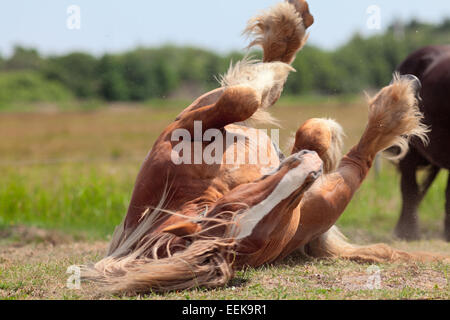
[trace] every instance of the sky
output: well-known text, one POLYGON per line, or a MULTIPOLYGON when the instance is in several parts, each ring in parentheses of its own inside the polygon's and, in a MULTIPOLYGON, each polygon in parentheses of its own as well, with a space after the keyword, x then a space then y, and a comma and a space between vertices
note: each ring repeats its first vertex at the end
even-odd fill
MULTIPOLYGON (((246 46, 247 40, 240 35, 248 19, 260 11, 277 3, 280 0, 139 0, 3 0, 0 4, 0 54, 4 56, 10 55, 15 44, 36 48, 45 55, 66 53, 73 51, 84 51, 99 55, 108 52, 122 52, 137 46, 158 46, 164 44, 193 45, 211 49, 223 53, 233 50, 240 50, 246 46), (68 29, 67 22, 70 17, 66 10, 73 4, 80 8, 80 29, 68 29)), ((317 21, 310 31, 310 43, 326 49, 333 49, 344 43, 357 31, 366 36, 382 32, 394 21, 407 21, 414 18, 427 22, 440 22, 446 17, 450 17, 450 0, 309 0, 311 11, 317 21), (379 28, 368 28, 368 20, 371 21, 379 11, 379 28), (376 6, 377 11, 367 12, 370 6, 376 6)))

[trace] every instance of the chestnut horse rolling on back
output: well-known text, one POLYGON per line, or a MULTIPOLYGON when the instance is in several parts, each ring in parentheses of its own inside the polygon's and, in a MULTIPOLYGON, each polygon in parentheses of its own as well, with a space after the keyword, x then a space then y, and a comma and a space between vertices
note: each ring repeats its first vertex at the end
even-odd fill
POLYGON ((85 268, 83 277, 101 282, 113 291, 132 293, 139 292, 181 290, 200 286, 209 288, 225 285, 233 276, 235 271, 247 266, 255 267, 280 260, 297 250, 314 257, 339 257, 365 261, 428 260, 445 259, 440 256, 423 253, 408 253, 396 250, 384 245, 361 247, 349 244, 334 226, 366 176, 377 153, 396 144, 406 151, 409 137, 426 138, 417 104, 418 80, 411 77, 395 77, 393 83, 382 90, 369 101, 369 121, 361 140, 346 156, 341 157, 343 131, 335 121, 320 119, 309 120, 298 130, 291 156, 284 158, 267 135, 250 127, 252 122, 275 122, 267 111, 279 98, 295 57, 307 40, 306 30, 314 21, 305 0, 294 0, 281 3, 251 20, 245 32, 255 40, 250 44, 262 46, 264 53, 263 62, 243 61, 233 66, 223 78, 221 87, 202 96, 180 114, 159 137, 140 170, 126 218, 114 234, 107 257, 93 266, 85 268), (211 148, 214 160, 202 158, 211 148), (246 160, 236 165, 234 160, 240 157, 246 160), (181 136, 189 138, 180 143, 181 136))

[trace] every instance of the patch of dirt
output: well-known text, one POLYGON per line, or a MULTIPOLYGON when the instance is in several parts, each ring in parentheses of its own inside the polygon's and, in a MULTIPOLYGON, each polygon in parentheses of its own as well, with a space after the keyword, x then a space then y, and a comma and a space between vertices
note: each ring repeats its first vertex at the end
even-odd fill
POLYGON ((333 288, 339 288, 348 291, 371 290, 377 290, 388 289, 388 290, 409 288, 414 289, 418 289, 427 291, 435 289, 446 291, 449 285, 448 280, 444 272, 432 269, 428 269, 414 264, 406 264, 404 265, 392 265, 384 267, 370 266, 365 270, 357 271, 350 271, 342 270, 340 275, 332 284, 333 288))
POLYGON ((105 299, 111 297, 100 292, 98 288, 92 284, 83 284, 81 288, 75 290, 67 288, 67 282, 70 276, 68 272, 70 266, 87 264, 99 261, 106 253, 108 246, 108 242, 78 243, 61 244, 56 246, 48 243, 32 243, 24 245, 20 247, 9 245, 0 245, 0 301, 2 298, 23 299, 105 299))
MULTIPOLYGON (((213 299, 240 297, 244 299, 286 297, 301 297, 305 299, 331 299, 340 298, 349 299, 383 298, 448 299, 449 288, 448 266, 441 264, 417 264, 413 263, 372 265, 355 263, 344 260, 303 260, 295 257, 277 266, 266 266, 243 274, 242 278, 235 278, 231 283, 232 288, 203 293, 194 291, 187 293, 194 298, 203 298, 205 294, 213 299), (254 284, 259 286, 253 289, 254 284)), ((97 284, 83 283, 80 290, 70 290, 65 286, 69 275, 65 272, 70 265, 88 264, 99 261, 107 251, 108 242, 100 242, 72 242, 55 245, 50 242, 33 242, 19 246, 5 244, 0 246, 0 277, 0 297, 20 299, 114 299, 119 298, 101 291, 97 284)), ((430 244, 417 243, 410 248, 419 249, 430 244)), ((180 299, 184 297, 184 292, 179 295, 172 295, 168 298, 180 299)), ((151 299, 165 299, 165 296, 150 296, 151 299)), ((443 250, 439 241, 437 250, 443 250)))
POLYGON ((10 241, 12 246, 20 247, 32 243, 45 243, 54 245, 58 245, 73 242, 74 238, 60 231, 52 230, 41 229, 36 227, 20 226, 13 226, 5 229, 0 229, 0 240, 6 240, 10 241))
POLYGON ((48 242, 46 243, 33 243, 20 246, 12 245, 0 246, 0 265, 4 265, 20 263, 47 263, 53 261, 58 261, 66 259, 72 259, 73 257, 84 256, 95 254, 102 255, 106 253, 108 246, 108 242, 98 242, 88 243, 82 242, 62 244, 56 246, 48 242))

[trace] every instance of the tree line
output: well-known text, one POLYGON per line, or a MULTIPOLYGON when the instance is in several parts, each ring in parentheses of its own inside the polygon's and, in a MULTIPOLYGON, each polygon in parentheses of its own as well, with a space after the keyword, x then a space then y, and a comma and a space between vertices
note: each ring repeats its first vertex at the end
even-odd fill
MULTIPOLYGON (((17 101, 29 102, 40 101, 59 101, 71 99, 99 99, 107 101, 143 101, 155 98, 186 97, 193 97, 207 90, 217 87, 216 77, 226 71, 231 61, 237 61, 243 58, 243 54, 239 52, 232 52, 224 56, 208 50, 192 47, 180 47, 168 45, 157 48, 138 48, 131 51, 118 54, 106 54, 100 57, 81 52, 76 52, 64 55, 43 57, 37 50, 18 46, 9 58, 0 58, 0 106, 17 101)), ((395 22, 382 34, 366 38, 356 33, 347 43, 332 51, 309 45, 304 48, 293 65, 297 72, 290 75, 284 94, 292 95, 315 94, 329 95, 348 94, 360 92, 365 89, 382 87, 390 81, 393 72, 401 61, 411 52, 423 46, 433 44, 450 44, 450 18, 439 24, 427 24, 415 20, 403 25, 395 22)), ((257 50, 253 55, 257 57, 261 53, 257 50)))

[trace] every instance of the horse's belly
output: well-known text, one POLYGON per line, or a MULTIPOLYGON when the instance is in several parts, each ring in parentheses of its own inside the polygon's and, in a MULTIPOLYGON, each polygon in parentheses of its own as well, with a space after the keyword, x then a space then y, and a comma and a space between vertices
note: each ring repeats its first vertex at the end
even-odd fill
POLYGON ((433 124, 431 127, 434 129, 428 134, 430 143, 426 146, 420 143, 415 145, 415 147, 424 158, 432 164, 441 168, 450 169, 450 157, 448 156, 450 153, 450 129, 447 125, 441 124, 433 124))
POLYGON ((225 179, 231 181, 232 188, 242 184, 254 181, 272 172, 278 168, 280 164, 280 159, 279 152, 275 147, 270 137, 265 132, 250 128, 233 125, 226 128, 227 135, 232 135, 226 138, 226 144, 222 160, 221 176, 225 179))

